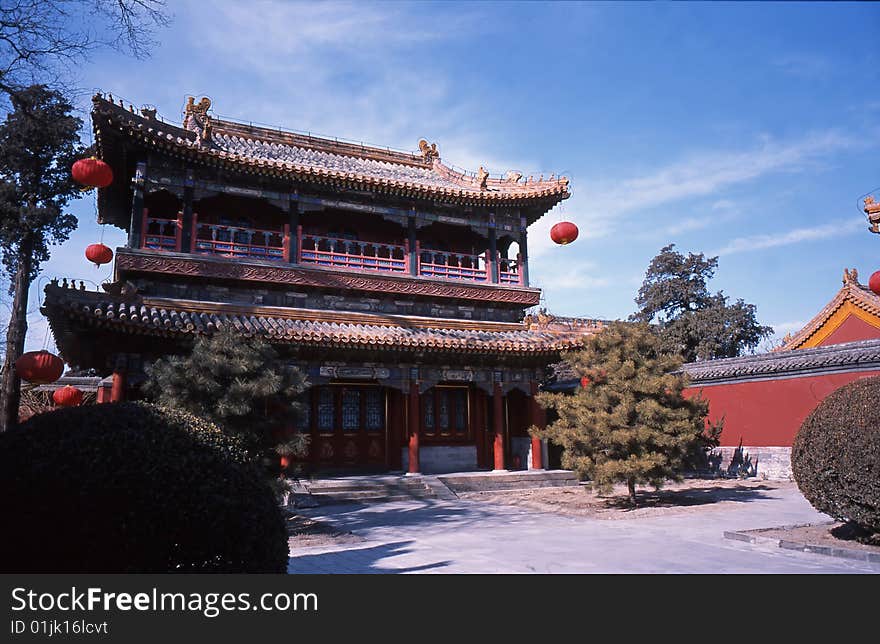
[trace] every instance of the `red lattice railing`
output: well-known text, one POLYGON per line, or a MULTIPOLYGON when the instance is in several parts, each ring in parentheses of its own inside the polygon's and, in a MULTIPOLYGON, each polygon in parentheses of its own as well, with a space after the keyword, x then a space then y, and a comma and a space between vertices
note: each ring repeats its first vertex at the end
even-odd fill
MULTIPOLYGON (((410 274, 410 246, 408 240, 401 244, 372 242, 307 233, 299 226, 292 238, 289 224, 278 230, 231 226, 198 221, 198 215, 194 213, 191 234, 192 253, 238 258, 271 260, 288 262, 292 259, 298 263, 335 268, 410 274)), ((414 254, 414 276, 448 280, 492 284, 493 265, 487 260, 491 255, 490 250, 480 254, 459 253, 433 249, 423 249, 417 240, 414 254)), ((180 252, 182 245, 182 213, 175 219, 151 217, 145 208, 142 223, 142 248, 154 250, 180 252)), ((499 252, 496 256, 498 285, 523 285, 523 263, 520 254, 514 259, 502 258, 499 252)))
POLYGON ((298 257, 300 263, 339 268, 351 268, 361 270, 371 270, 401 273, 407 272, 408 244, 402 245, 370 242, 301 233, 298 257))
POLYGON ((488 251, 480 255, 456 253, 436 250, 422 250, 417 242, 418 268, 418 274, 422 276, 454 280, 463 280, 479 282, 491 282, 490 264, 485 260, 489 255, 488 251))
POLYGON ((289 261, 290 238, 289 225, 285 225, 282 230, 274 230, 240 227, 198 222, 197 215, 193 214, 193 225, 192 244, 194 253, 244 258, 289 261))
POLYGON ((181 248, 182 230, 182 213, 178 213, 177 219, 150 217, 148 209, 144 209, 142 221, 141 242, 142 248, 155 250, 179 252, 181 248))
POLYGON ((499 258, 499 283, 509 285, 522 285, 521 256, 519 253, 515 259, 499 258))

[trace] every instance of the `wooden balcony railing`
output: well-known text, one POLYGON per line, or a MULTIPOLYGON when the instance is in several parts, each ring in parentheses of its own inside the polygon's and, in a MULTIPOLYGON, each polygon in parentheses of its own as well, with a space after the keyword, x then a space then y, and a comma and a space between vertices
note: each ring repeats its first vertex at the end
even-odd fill
POLYGON ((142 224, 142 232, 141 236, 143 247, 149 249, 179 252, 181 248, 182 232, 182 213, 178 213, 177 219, 150 217, 148 210, 144 209, 142 224))
POLYGON ((499 258, 499 283, 509 285, 518 285, 522 284, 522 273, 521 268, 522 262, 520 253, 515 259, 499 258))
POLYGON ((301 263, 333 267, 385 271, 403 273, 407 272, 408 244, 402 245, 377 243, 300 233, 300 243, 298 257, 301 263))
MULTIPOLYGON (((292 262, 342 269, 388 272, 438 279, 493 284, 493 265, 490 250, 480 254, 458 253, 432 249, 423 249, 418 240, 412 255, 408 240, 401 244, 371 242, 304 233, 301 226, 292 233, 288 224, 277 230, 241 227, 199 222, 197 214, 193 214, 191 253, 225 257, 292 262)), ((182 213, 175 219, 151 217, 145 208, 142 226, 141 248, 162 251, 181 252, 183 241, 182 213)), ((520 254, 514 259, 502 258, 499 253, 495 260, 498 285, 523 285, 523 262, 520 254)))
POLYGON ((240 227, 198 222, 197 215, 193 214, 192 244, 194 253, 216 255, 228 257, 289 261, 290 241, 289 225, 285 225, 282 230, 271 230, 240 227))
POLYGON ((422 250, 417 242, 418 274, 422 276, 456 280, 464 280, 478 282, 491 282, 491 266, 486 260, 490 252, 478 255, 454 253, 435 250, 422 250))

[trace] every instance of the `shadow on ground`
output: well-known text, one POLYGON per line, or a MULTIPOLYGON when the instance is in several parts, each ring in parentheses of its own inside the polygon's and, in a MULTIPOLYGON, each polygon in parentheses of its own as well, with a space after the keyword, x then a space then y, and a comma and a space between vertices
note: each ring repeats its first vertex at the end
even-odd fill
POLYGON ((646 508, 683 507, 705 505, 723 502, 749 502, 757 500, 772 498, 765 492, 774 491, 775 487, 764 485, 737 485, 733 487, 718 487, 710 486, 676 490, 665 490, 640 492, 637 497, 638 505, 635 509, 630 505, 628 497, 620 496, 605 499, 604 506, 609 509, 634 510, 646 508))
POLYGON ((409 546, 415 542, 408 540, 359 548, 353 547, 330 552, 298 555, 289 559, 288 573, 352 574, 396 574, 440 569, 450 565, 450 561, 440 561, 407 567, 384 567, 380 565, 381 560, 414 552, 409 546))
POLYGON ((405 526, 409 528, 423 526, 442 530, 445 524, 459 528, 478 524, 482 521, 497 516, 500 506, 493 504, 486 504, 483 508, 479 502, 465 501, 466 506, 462 506, 462 501, 451 503, 429 499, 422 499, 416 502, 406 502, 406 506, 395 503, 332 505, 303 511, 303 513, 322 521, 328 521, 337 529, 356 532, 361 529, 378 527, 389 528, 405 526))

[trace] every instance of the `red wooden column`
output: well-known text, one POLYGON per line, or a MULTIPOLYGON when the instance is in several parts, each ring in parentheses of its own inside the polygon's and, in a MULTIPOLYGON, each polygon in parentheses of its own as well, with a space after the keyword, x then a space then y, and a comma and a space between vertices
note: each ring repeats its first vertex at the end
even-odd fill
POLYGON ((111 398, 111 388, 106 386, 102 383, 99 383, 96 394, 96 404, 109 403, 111 398))
POLYGON ((494 383, 493 400, 494 452, 494 470, 505 470, 504 437, 503 395, 500 383, 494 383))
MULTIPOLYGON (((530 420, 531 424, 540 428, 544 429, 546 425, 546 416, 543 409, 536 401, 535 396, 538 392, 538 382, 532 381, 530 386, 531 392, 531 397, 529 398, 530 410, 530 420)), ((543 469, 542 444, 541 439, 531 437, 531 469, 543 469)))
POLYGON ((122 370, 118 369, 112 373, 112 382, 110 402, 122 402, 125 398, 125 374, 122 370))
POLYGON ((408 410, 407 419, 409 439, 408 448, 408 474, 418 474, 420 470, 419 455, 419 400, 420 396, 418 383, 411 381, 408 399, 408 410))

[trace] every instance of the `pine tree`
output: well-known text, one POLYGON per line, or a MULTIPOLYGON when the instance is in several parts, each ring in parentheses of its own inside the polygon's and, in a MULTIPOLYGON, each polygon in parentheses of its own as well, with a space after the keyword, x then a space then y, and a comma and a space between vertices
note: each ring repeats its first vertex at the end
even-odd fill
POLYGON ((630 319, 642 322, 655 323, 662 332, 660 337, 664 349, 680 353, 686 362, 737 356, 748 350, 754 350, 762 341, 773 334, 773 328, 758 324, 756 306, 738 299, 732 304, 722 291, 710 293, 707 282, 713 278, 718 265, 718 257, 705 258, 704 253, 683 255, 675 250, 675 244, 664 246, 651 261, 636 300, 639 309, 630 319))
POLYGON ((707 426, 708 403, 698 397, 686 398, 682 395, 687 378, 676 370, 682 365, 681 356, 662 352, 660 338, 646 324, 616 322, 588 339, 583 350, 567 354, 563 360, 580 377, 586 379, 574 395, 562 393, 540 393, 539 404, 556 412, 558 419, 543 430, 532 427, 532 433, 563 447, 563 465, 590 480, 595 488, 608 493, 615 482, 625 482, 628 487, 630 503, 636 505, 636 484, 651 484, 657 489, 668 479, 679 480, 687 458, 697 448, 714 443, 720 434, 720 425, 707 426))
POLYGON ((7 332, 0 398, 0 432, 17 426, 20 397, 20 380, 13 366, 24 350, 30 286, 42 263, 48 259, 50 245, 65 242, 78 223, 75 216, 65 211, 70 200, 82 193, 70 176, 70 166, 83 152, 78 133, 83 122, 73 115, 73 107, 64 96, 41 85, 35 85, 19 91, 12 99, 13 108, 0 125, 0 252, 3 276, 9 278, 13 300, 7 332))
MULTIPOLYGON (((307 437, 292 430, 302 413, 302 406, 296 399, 306 388, 306 379, 299 369, 282 364, 275 350, 264 340, 244 337, 230 328, 223 328, 211 336, 201 336, 195 341, 190 355, 166 357, 155 362, 149 370, 149 377, 144 386, 144 393, 160 405, 185 410, 212 421, 224 431, 242 438, 257 458, 271 458, 271 463, 278 463, 274 455, 294 456, 306 453, 307 437)), ((277 475, 277 468, 270 467, 268 473, 277 475)))

